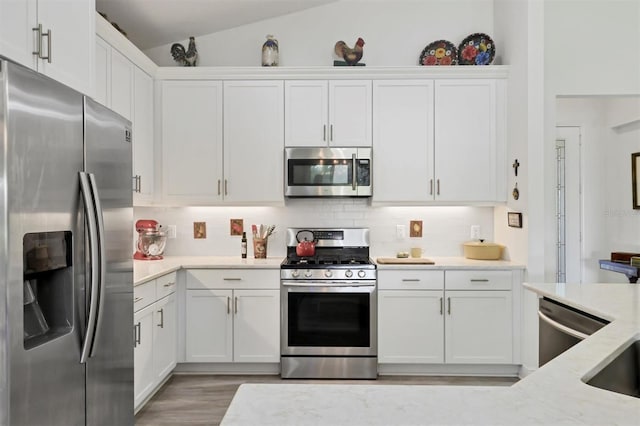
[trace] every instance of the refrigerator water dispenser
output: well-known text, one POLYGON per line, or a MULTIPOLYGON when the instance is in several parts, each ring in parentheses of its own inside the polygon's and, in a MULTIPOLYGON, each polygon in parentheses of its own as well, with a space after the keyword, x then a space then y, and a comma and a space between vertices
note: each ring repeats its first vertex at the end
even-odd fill
POLYGON ((73 282, 74 278, 72 263, 72 234, 67 230, 58 232, 30 233, 25 235, 23 239, 23 331, 25 349, 30 349, 41 345, 71 331, 73 322, 73 282))

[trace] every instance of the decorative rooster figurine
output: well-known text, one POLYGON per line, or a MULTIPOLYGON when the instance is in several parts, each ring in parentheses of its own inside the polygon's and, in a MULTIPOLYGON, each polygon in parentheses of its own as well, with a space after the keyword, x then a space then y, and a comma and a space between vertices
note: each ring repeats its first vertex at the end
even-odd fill
POLYGON ((348 47, 344 41, 338 41, 335 46, 335 51, 336 55, 344 59, 347 65, 351 65, 352 66, 359 62, 363 55, 363 47, 365 43, 362 38, 358 38, 355 44, 354 48, 348 47))
POLYGON ((184 66, 197 66, 198 54, 195 43, 195 39, 192 35, 189 39, 189 43, 188 48, 185 52, 184 46, 179 43, 174 43, 171 47, 170 51, 175 61, 179 63, 184 66))

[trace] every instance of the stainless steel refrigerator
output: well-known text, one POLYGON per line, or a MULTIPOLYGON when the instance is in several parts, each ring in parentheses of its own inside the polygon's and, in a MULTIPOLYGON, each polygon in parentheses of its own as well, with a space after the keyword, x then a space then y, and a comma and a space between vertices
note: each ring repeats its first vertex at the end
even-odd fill
POLYGON ((120 116, 69 88, 19 65, 0 58, 0 425, 133 425, 133 281, 131 253, 132 233, 131 124, 120 116))

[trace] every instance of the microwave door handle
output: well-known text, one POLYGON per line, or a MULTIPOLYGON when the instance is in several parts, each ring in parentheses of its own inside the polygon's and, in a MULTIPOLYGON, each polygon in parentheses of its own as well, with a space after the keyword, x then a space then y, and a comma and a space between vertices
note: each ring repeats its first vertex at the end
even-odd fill
POLYGON ((357 184, 356 176, 357 170, 356 166, 357 160, 355 152, 353 155, 352 153, 352 188, 354 192, 356 189, 356 182, 357 184))

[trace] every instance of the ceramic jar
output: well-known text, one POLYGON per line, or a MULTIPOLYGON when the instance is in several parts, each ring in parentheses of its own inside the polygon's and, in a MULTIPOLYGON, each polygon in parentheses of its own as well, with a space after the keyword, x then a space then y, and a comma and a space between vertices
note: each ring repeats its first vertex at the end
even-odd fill
POLYGON ((263 44, 262 51, 262 66, 279 66, 279 57, 278 42, 273 35, 266 35, 267 41, 263 44))

